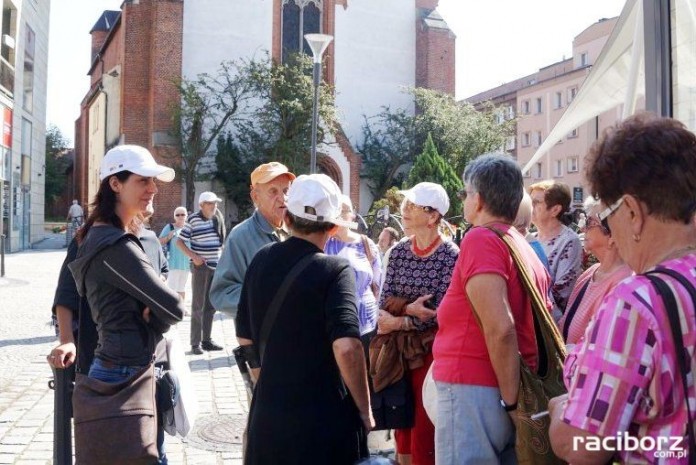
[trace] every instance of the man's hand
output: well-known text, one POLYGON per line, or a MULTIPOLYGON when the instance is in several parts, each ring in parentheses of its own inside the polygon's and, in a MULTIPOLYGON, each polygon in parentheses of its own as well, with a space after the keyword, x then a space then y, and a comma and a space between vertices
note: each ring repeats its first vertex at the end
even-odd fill
POLYGON ((53 349, 47 359, 50 366, 57 368, 64 369, 70 367, 74 363, 76 356, 76 347, 74 343, 70 342, 71 343, 60 344, 53 349))
POLYGON ((144 319, 146 323, 150 323, 150 316, 151 312, 149 308, 150 307, 145 307, 143 311, 143 319, 144 319))
POLYGON ((405 309, 407 315, 413 316, 417 318, 421 321, 426 321, 431 319, 436 316, 436 311, 428 308, 425 306, 425 302, 432 298, 434 296, 432 294, 428 294, 420 297, 413 302, 407 305, 405 309))
POLYGON ((201 258, 198 254, 194 254, 191 258, 195 266, 200 266, 204 264, 205 262, 202 257, 201 258))

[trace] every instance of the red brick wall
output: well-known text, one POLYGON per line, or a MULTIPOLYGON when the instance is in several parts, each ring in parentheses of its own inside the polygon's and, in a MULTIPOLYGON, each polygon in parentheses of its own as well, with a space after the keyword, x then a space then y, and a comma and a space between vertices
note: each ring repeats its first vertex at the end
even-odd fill
POLYGON ((433 89, 454 95, 455 91, 455 36, 450 30, 429 28, 421 18, 417 19, 416 48, 416 86, 433 89))

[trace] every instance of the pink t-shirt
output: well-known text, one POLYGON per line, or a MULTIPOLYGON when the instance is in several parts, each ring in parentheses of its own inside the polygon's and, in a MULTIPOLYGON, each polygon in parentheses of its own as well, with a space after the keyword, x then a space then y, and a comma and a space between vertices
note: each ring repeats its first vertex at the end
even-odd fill
POLYGON ((601 264, 595 264, 586 270, 578 279, 572 292, 571 293, 563 316, 558 323, 559 329, 563 332, 570 309, 574 304, 580 290, 589 282, 588 286, 584 294, 570 323, 568 330, 568 335, 565 342, 568 344, 576 344, 580 341, 584 334, 592 317, 596 312, 605 296, 620 282, 633 274, 631 269, 625 264, 617 268, 609 275, 605 276, 602 280, 598 282, 593 279, 594 273, 601 264))
MULTIPOLYGON (((563 368, 568 392, 568 402, 561 416, 565 422, 595 435, 617 437, 619 432, 638 438, 684 436, 687 422, 687 411, 668 318, 663 302, 653 285, 642 274, 629 278, 618 284, 603 301, 582 342, 569 355, 563 368)), ((686 330, 682 330, 685 347, 690 355, 691 373, 695 373, 696 321, 694 303, 684 287, 671 277, 661 274, 660 278, 667 282, 677 294, 682 323, 686 330)), ((667 464, 686 463, 684 459, 657 457, 653 451, 620 451, 623 463, 654 463, 667 464)), ((677 271, 696 286, 696 253, 684 257, 664 262, 659 266, 677 271)), ((690 404, 696 407, 696 392, 691 375, 688 385, 690 404)), ((672 443, 668 442, 661 450, 668 450, 672 443)), ((692 407, 692 416, 696 419, 696 408, 692 407)))
MULTIPOLYGON (((498 382, 493 369, 484 337, 471 309, 465 290, 468 279, 476 275, 493 273, 503 277, 508 284, 507 295, 515 322, 520 352, 526 362, 533 370, 537 367, 537 350, 530 301, 520 279, 514 262, 505 243, 494 232, 482 227, 474 227, 464 236, 449 288, 438 310, 438 321, 439 327, 433 347, 435 363, 433 370, 433 379, 450 383, 498 387, 498 382)), ((533 273, 542 296, 547 296, 550 283, 550 278, 547 271, 525 239, 512 226, 500 223, 491 225, 511 235, 529 270, 533 273)), ((547 301, 547 309, 552 305, 547 301)))

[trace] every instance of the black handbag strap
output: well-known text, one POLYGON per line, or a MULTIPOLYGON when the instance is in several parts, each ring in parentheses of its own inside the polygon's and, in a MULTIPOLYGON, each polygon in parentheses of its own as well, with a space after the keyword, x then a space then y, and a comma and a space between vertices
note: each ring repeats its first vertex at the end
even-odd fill
POLYGON ((688 439, 689 455, 689 464, 696 464, 696 440, 694 435, 693 420, 689 403, 689 395, 687 379, 688 370, 686 359, 688 355, 684 346, 680 320, 677 302, 674 294, 667 283, 662 279, 654 275, 657 274, 665 274, 671 276, 682 284, 687 290, 693 302, 696 306, 696 288, 682 275, 671 270, 660 268, 644 274, 645 277, 655 286, 665 305, 666 311, 669 321, 675 347, 677 363, 680 371, 688 418, 688 423, 686 427, 686 435, 688 439))
POLYGON ((566 313, 562 336, 564 341, 567 341, 570 327, 571 323, 589 285, 592 279, 593 278, 589 278, 585 283, 579 292, 569 308, 566 313))
POLYGON ((298 261, 293 267, 283 281, 275 295, 262 322, 258 347, 259 361, 262 365, 265 348, 271 331, 274 324, 281 305, 285 299, 290 286, 311 261, 315 253, 310 253, 298 261))

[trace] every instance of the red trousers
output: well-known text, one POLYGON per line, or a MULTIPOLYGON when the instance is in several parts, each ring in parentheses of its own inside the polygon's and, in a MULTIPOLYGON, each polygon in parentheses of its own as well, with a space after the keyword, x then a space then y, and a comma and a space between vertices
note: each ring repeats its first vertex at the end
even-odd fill
POLYGON ((429 354, 424 360, 424 365, 419 368, 407 371, 406 375, 411 383, 413 389, 415 406, 415 422, 413 427, 409 429, 401 429, 395 430, 395 438, 397 454, 411 454, 412 465, 435 465, 435 450, 434 437, 435 431, 434 426, 427 415, 424 408, 422 398, 422 388, 425 376, 433 360, 432 354, 429 354))

